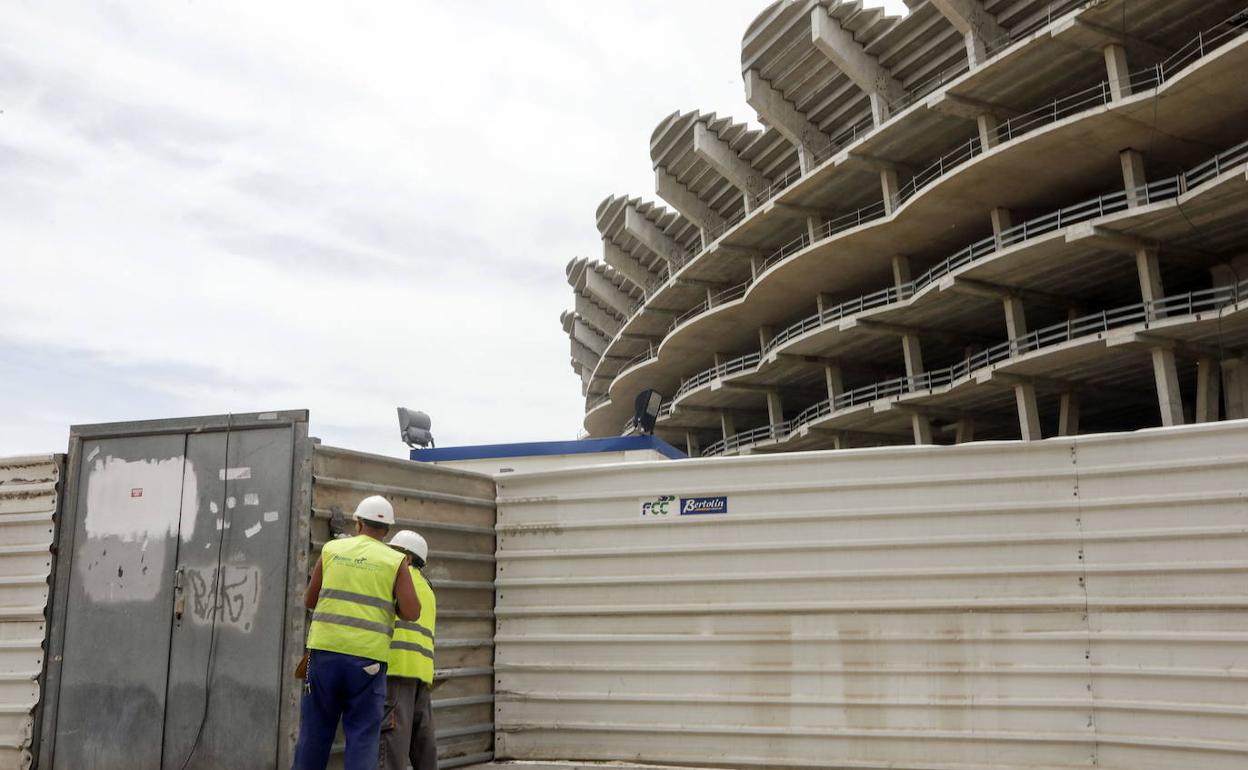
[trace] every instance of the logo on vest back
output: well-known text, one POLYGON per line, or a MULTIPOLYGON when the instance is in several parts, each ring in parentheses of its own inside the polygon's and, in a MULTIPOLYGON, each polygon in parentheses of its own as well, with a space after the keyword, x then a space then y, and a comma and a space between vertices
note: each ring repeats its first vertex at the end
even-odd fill
POLYGON ((367 557, 359 557, 353 558, 339 554, 332 557, 331 562, 335 564, 356 569, 372 572, 380 570, 382 566, 368 561, 367 557))

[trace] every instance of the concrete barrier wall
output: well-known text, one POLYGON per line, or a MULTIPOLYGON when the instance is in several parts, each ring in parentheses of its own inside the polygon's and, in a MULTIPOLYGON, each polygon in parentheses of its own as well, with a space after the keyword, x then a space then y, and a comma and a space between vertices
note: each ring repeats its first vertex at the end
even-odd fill
POLYGON ((609 760, 749 767, 1048 768, 1086 767, 1231 770, 1248 764, 1248 429, 1243 421, 1128 434, 938 448, 904 448, 643 464, 507 476, 499 478, 496 668, 498 758, 609 760))
POLYGON ((48 603, 55 515, 58 509, 63 471, 63 458, 60 454, 35 456, 0 458, 0 770, 25 770, 31 763, 34 711, 40 695, 39 678, 43 667, 46 630, 45 611, 48 603))
POLYGON ((425 572, 437 596, 438 614, 435 654, 436 673, 432 693, 441 768, 447 769, 492 759, 494 698, 493 663, 493 638, 495 486, 488 476, 370 454, 317 445, 313 452, 311 559, 318 558, 322 544, 329 538, 331 520, 349 526, 348 517, 360 499, 372 494, 384 495, 394 506, 398 528, 420 531, 430 545, 430 560, 425 572))

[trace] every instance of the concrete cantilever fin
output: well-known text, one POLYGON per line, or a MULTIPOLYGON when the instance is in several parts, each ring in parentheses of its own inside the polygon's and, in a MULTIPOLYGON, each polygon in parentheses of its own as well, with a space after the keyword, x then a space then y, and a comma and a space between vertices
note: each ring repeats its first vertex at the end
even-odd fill
POLYGON ((829 146, 830 140, 808 117, 801 112, 755 70, 751 69, 744 73, 747 103, 756 110, 761 118, 775 129, 798 149, 801 167, 804 172, 814 166, 814 157, 829 146))
POLYGON ((969 63, 974 67, 983 62, 987 57, 987 44, 992 41, 1004 38, 1008 33, 985 8, 981 0, 931 0, 931 3, 965 38, 969 63))
POLYGON ((890 104, 904 96, 904 88, 876 58, 865 51, 862 45, 855 40, 853 33, 843 28, 838 20, 831 16, 823 6, 816 6, 811 11, 811 32, 813 45, 838 67, 861 89, 869 96, 875 123, 879 125, 889 119, 890 104))

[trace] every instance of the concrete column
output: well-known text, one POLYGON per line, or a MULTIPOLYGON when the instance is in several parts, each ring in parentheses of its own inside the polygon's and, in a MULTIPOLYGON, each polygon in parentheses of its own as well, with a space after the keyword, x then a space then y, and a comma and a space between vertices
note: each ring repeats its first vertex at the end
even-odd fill
POLYGON ((1147 180, 1143 155, 1138 150, 1128 149, 1120 152, 1120 159, 1128 207, 1134 207, 1140 205, 1142 198, 1140 189, 1147 185, 1147 180))
POLYGON ((818 239, 817 235, 817 231, 820 225, 822 224, 818 217, 812 216, 808 216, 806 219, 807 233, 810 243, 814 243, 818 239))
POLYGON ((912 281, 909 257, 898 255, 891 258, 891 263, 895 287, 899 288, 904 285, 908 284, 912 281))
POLYGON ((765 260, 761 257, 750 257, 751 277, 752 280, 756 280, 759 274, 764 271, 763 264, 765 260))
POLYGON ((694 153, 742 193, 747 211, 753 210, 754 195, 770 184, 772 180, 764 176, 734 151, 729 144, 712 131, 704 123, 698 122, 694 127, 694 153))
POLYGON ((744 73, 747 103, 756 110, 766 123, 773 127, 798 149, 800 166, 803 174, 814 166, 814 155, 829 147, 830 140, 809 118, 800 112, 781 93, 776 90, 753 69, 744 73))
POLYGON ((821 316, 828 310, 838 304, 832 296, 821 292, 816 298, 817 313, 821 316))
POLYGON ((1244 358, 1222 360, 1222 388, 1224 392, 1225 410, 1225 419, 1231 420, 1248 418, 1248 359, 1244 358))
POLYGON ((901 336, 907 376, 912 377, 923 374, 925 370, 923 362, 921 345, 919 337, 911 332, 901 336))
POLYGON ((759 339, 760 351, 766 348, 766 347, 774 337, 774 329, 770 326, 764 326, 759 329, 758 335, 759 339))
POLYGON ((1135 255, 1142 300, 1146 302, 1151 302, 1164 298, 1164 288, 1159 263, 1157 249, 1151 248, 1137 250, 1135 255))
POLYGON ((1036 441, 1042 438, 1034 384, 1029 382, 1016 384, 1014 388, 1019 419, 1021 437, 1023 441, 1036 441))
POLYGON ((989 113, 982 113, 976 117, 980 141, 983 148, 986 151, 996 146, 999 142, 999 135, 998 130, 1000 122, 997 116, 989 113))
POLYGON ((844 391, 844 385, 842 371, 840 366, 836 364, 828 364, 824 366, 825 380, 829 400, 834 406, 836 400, 844 391))
POLYGON ((1205 356, 1198 359, 1197 380, 1197 393, 1195 413, 1195 422, 1199 423, 1214 422, 1218 421, 1221 396, 1221 374, 1216 358, 1205 356))
POLYGON ((911 416, 912 429, 915 445, 930 445, 934 443, 930 420, 926 415, 916 413, 911 416))
MULTIPOLYGON (((1014 385, 1014 390, 1022 440, 1027 441, 1042 439, 1039 417, 1038 404, 1034 384, 1027 382, 1019 382, 1014 385)), ((1008 338, 1012 341, 1024 337, 1028 333, 1024 306, 1020 297, 1010 296, 1003 299, 1003 307, 1008 338)))
POLYGON ((712 307, 713 305, 714 290, 708 285, 705 289, 706 304, 708 309, 712 307))
POLYGON ((657 194, 671 205, 681 214, 699 226, 702 231, 702 240, 704 247, 708 241, 706 231, 721 227, 725 220, 709 205, 664 169, 660 167, 655 169, 655 187, 657 194))
POLYGON ((1073 436, 1078 434, 1079 430, 1080 404, 1079 395, 1077 391, 1069 391, 1062 394, 1060 404, 1058 436, 1073 436))
POLYGON ((957 421, 955 435, 955 443, 959 444, 968 443, 974 441, 974 420, 970 418, 962 418, 957 421))
POLYGON ((779 391, 767 391, 766 398, 768 414, 770 424, 774 425, 784 422, 783 403, 779 391))
POLYGON ((863 46, 855 40, 853 32, 842 28, 839 21, 830 15, 824 6, 816 5, 811 12, 812 42, 832 63, 869 96, 874 121, 877 126, 890 118, 890 103, 904 96, 904 89, 900 82, 893 78, 891 72, 882 66, 876 57, 866 52, 863 46))
POLYGON ((882 192, 885 210, 886 215, 891 215, 894 211, 898 204, 899 184, 898 175, 896 169, 881 169, 880 174, 882 192))
POLYGON ((1013 226, 1012 212, 1008 208, 996 207, 989 212, 994 233, 999 239, 1002 234, 1013 226))
POLYGON ((1151 350, 1157 392, 1162 425, 1166 427, 1180 425, 1185 423, 1175 355, 1173 350, 1158 347, 1151 350))
POLYGON ((1121 43, 1112 43, 1104 47, 1104 56, 1111 97, 1116 101, 1131 95, 1130 73, 1125 48, 1121 43))
POLYGON ((700 443, 697 434, 688 431, 685 433, 686 445, 686 454, 692 458, 699 457, 701 453, 700 443))
POLYGON ((722 436, 725 441, 736 434, 735 421, 734 415, 729 410, 720 410, 720 419, 722 436))
POLYGON ((1013 340, 1023 337, 1028 333, 1024 306, 1020 297, 1010 296, 1003 299, 1007 335, 1008 339, 1013 340))

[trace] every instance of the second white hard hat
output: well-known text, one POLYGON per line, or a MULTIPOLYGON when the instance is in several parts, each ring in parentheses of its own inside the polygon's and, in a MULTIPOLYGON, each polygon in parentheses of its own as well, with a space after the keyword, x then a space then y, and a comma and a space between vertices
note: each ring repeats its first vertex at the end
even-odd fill
POLYGON ((381 496, 374 495, 363 499, 356 507, 353 518, 391 526, 395 523, 393 508, 390 502, 381 496))
POLYGON ((428 547, 424 537, 413 531, 406 530, 395 533, 388 542, 391 546, 407 552, 418 558, 422 563, 427 562, 428 547))

